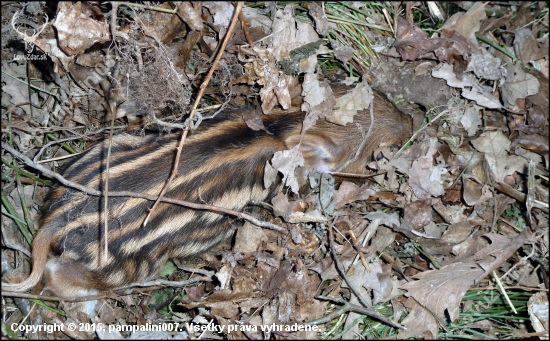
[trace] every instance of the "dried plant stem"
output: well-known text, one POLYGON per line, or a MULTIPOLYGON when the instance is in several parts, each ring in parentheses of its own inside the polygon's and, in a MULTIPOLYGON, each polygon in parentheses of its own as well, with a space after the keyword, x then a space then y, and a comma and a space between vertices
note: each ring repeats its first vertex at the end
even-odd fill
MULTIPOLYGON (((219 49, 216 58, 213 63, 209 72, 206 77, 204 82, 201 84, 199 92, 189 116, 190 121, 192 120, 201 98, 219 62, 232 33, 242 7, 242 2, 238 1, 236 6, 234 14, 222 44, 219 49)), ((153 206, 149 211, 144 221, 143 226, 145 226, 163 197, 174 178, 178 176, 178 168, 181 152, 187 135, 190 129, 190 125, 188 125, 183 132, 182 137, 177 148, 177 151, 172 171, 170 175, 153 206)))
MULTIPOLYGON (((146 290, 141 289, 128 290, 132 287, 150 287, 157 289, 168 287, 182 287, 199 282, 208 282, 212 281, 212 277, 198 276, 185 281, 179 281, 157 280, 141 283, 137 283, 121 288, 121 290, 124 290, 122 296, 134 294, 136 292, 142 292, 146 290)), ((53 296, 37 295, 18 292, 4 291, 1 296, 8 297, 14 297, 47 301, 60 301, 60 297, 53 296)), ((67 299, 63 299, 63 301, 70 302, 81 302, 109 298, 112 296, 108 293, 104 294, 94 295, 89 296, 75 297, 67 299)))
POLYGON ((393 327, 401 329, 406 330, 406 328, 397 323, 396 323, 382 315, 372 308, 368 304, 347 277, 344 270, 342 265, 337 256, 333 243, 334 234, 333 231, 333 226, 331 225, 328 229, 329 235, 328 237, 330 252, 334 260, 334 263, 338 273, 340 274, 345 282, 361 304, 366 309, 361 313, 366 315, 377 319, 393 327))
POLYGON ((501 282, 494 270, 492 273, 496 281, 498 286, 505 298, 510 307, 514 313, 515 314, 517 314, 517 312, 514 306, 510 300, 509 296, 507 295, 506 291, 503 287, 501 282))
POLYGON ((342 307, 321 318, 303 323, 307 325, 312 325, 328 323, 334 319, 339 317, 341 315, 348 312, 352 312, 364 315, 369 315, 370 312, 369 309, 355 304, 350 303, 342 299, 330 296, 319 296, 321 295, 315 297, 316 299, 332 301, 343 305, 342 307))
POLYGON ((372 271, 362 251, 361 247, 364 246, 370 235, 370 232, 368 233, 363 241, 363 245, 359 244, 356 237, 352 230, 349 231, 349 232, 353 245, 357 252, 357 254, 352 264, 355 264, 358 257, 360 258, 363 265, 366 269, 368 273, 371 273, 372 271))
MULTIPOLYGON (((74 140, 81 139, 84 137, 100 134, 104 131, 111 129, 111 127, 107 127, 95 131, 83 134, 77 132, 73 132, 79 136, 70 137, 51 141, 46 144, 42 146, 38 153, 37 153, 33 159, 34 162, 41 163, 45 163, 61 159, 78 155, 78 153, 56 158, 54 158, 43 160, 39 160, 39 157, 43 154, 46 149, 52 145, 74 140)), ((124 125, 114 127, 115 131, 121 129, 128 127, 125 125, 124 125)))
POLYGON ((243 14, 242 11, 239 11, 238 13, 239 19, 241 23, 244 34, 247 41, 250 46, 254 46, 254 43, 250 35, 249 29, 248 28, 243 14))
POLYGON ((135 7, 150 10, 166 13, 173 14, 177 13, 178 9, 176 5, 174 9, 168 9, 160 7, 148 6, 143 5, 135 3, 127 2, 121 2, 122 5, 125 5, 129 7, 135 7))
MULTIPOLYGON (((527 199, 525 194, 507 184, 503 182, 494 182, 494 188, 510 197, 515 199, 521 202, 526 202, 527 199)), ((549 212, 549 204, 538 200, 533 200, 533 207, 538 208, 547 213, 549 212)))
MULTIPOLYGON (((110 107, 112 115, 110 124, 110 128, 109 141, 106 162, 105 182, 104 195, 104 210, 103 214, 104 222, 104 261, 107 262, 108 258, 108 204, 109 186, 109 182, 110 162, 111 156, 112 140, 114 132, 114 120, 115 122, 117 108, 116 107, 116 100, 112 102, 115 103, 114 107, 110 107)), ((117 36, 116 35, 116 22, 118 7, 118 2, 112 2, 112 13, 111 32, 113 37, 117 36)))
MULTIPOLYGON (((398 158, 399 156, 405 149, 408 144, 415 140, 418 135, 432 123, 445 114, 449 113, 456 110, 456 111, 464 109, 470 106, 471 105, 466 105, 464 106, 459 107, 455 108, 452 108, 445 110, 440 113, 429 122, 425 125, 417 130, 411 137, 401 148, 395 155, 394 158, 398 158)), ((436 108, 434 108, 430 110, 434 110, 436 108)))

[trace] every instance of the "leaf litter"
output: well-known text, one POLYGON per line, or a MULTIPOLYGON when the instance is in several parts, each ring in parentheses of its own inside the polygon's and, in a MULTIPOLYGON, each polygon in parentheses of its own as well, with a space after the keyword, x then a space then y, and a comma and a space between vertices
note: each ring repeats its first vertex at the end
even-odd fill
MULTIPOLYGON (((144 325, 161 321, 207 326, 214 323, 225 328, 227 338, 338 338, 396 336, 400 338, 452 337, 465 332, 451 327, 463 322, 491 336, 502 338, 548 332, 547 296, 533 294, 526 307, 514 307, 533 324, 529 328, 520 320, 508 319, 514 331, 503 335, 494 320, 475 321, 467 316, 464 295, 475 287, 504 296, 514 288, 527 291, 547 288, 548 257, 548 7, 541 3, 499 6, 490 2, 461 7, 434 33, 408 20, 418 5, 406 4, 404 16, 383 16, 366 3, 353 3, 341 9, 349 17, 371 13, 363 29, 371 39, 376 36, 378 64, 362 64, 367 58, 353 40, 345 20, 334 20, 333 4, 244 6, 243 17, 256 43, 250 46, 243 28, 238 26, 224 57, 224 66, 214 74, 213 86, 235 90, 221 93, 214 102, 246 103, 256 93, 263 114, 292 107, 295 92, 301 94, 301 110, 308 112, 303 130, 326 118, 341 125, 352 121, 356 111, 368 109, 372 97, 368 83, 381 89, 415 120, 415 138, 398 158, 388 147, 366 166, 372 173, 368 179, 337 179, 299 173, 303 162, 297 149, 279 153, 266 166, 266 187, 281 173, 289 190, 276 195, 270 203, 274 212, 262 216, 288 228, 287 236, 246 223, 231 241, 196 259, 176 262, 166 273, 170 283, 202 277, 196 284, 180 289, 166 285, 105 299, 91 323, 144 325), (348 67, 329 73, 319 61, 331 55, 366 73, 352 75, 364 80, 343 96, 334 95, 329 83, 354 81, 348 67), (277 63, 292 56, 292 51, 309 44, 316 46, 285 74, 277 63), (372 308, 406 329, 377 329, 381 320, 354 307, 372 308), (276 331, 258 326, 318 324, 317 331, 276 331), (426 106, 428 97, 436 97, 443 107, 426 106), (338 270, 329 248, 333 248, 343 268, 338 270), (525 198, 532 197, 534 210, 527 212, 525 198), (298 191, 306 182, 312 186, 309 194, 298 191), (333 243, 328 243, 327 228, 335 230, 333 243), (534 174, 529 174, 529 159, 536 163, 534 174), (297 87, 298 74, 303 75, 301 88, 297 87), (392 27, 398 27, 392 44, 392 27), (429 88, 442 90, 437 97, 429 88), (228 327, 242 326, 228 334, 228 327), (315 43, 324 38, 331 44, 315 43)), ((227 30, 232 3, 181 3, 174 14, 166 3, 161 10, 120 5, 116 14, 123 22, 114 41, 117 51, 92 49, 111 39, 109 25, 113 12, 103 6, 65 3, 55 8, 13 3, 4 8, 11 19, 3 23, 2 34, 9 40, 35 45, 35 55, 47 54, 53 62, 49 69, 31 68, 35 78, 53 79, 31 97, 31 109, 27 88, 18 79, 26 79, 27 71, 19 60, 3 60, 2 99, 3 142, 9 138, 20 151, 32 156, 43 146, 43 133, 75 132, 83 125, 92 132, 102 125, 111 103, 124 104, 136 115, 125 118, 128 125, 141 129, 161 119, 172 124, 183 120, 192 87, 197 88, 211 65, 209 60, 227 30), (120 98, 111 98, 103 84, 111 76, 122 85, 120 98), (156 121, 139 108, 146 108, 158 114, 156 121), (116 66, 119 76, 102 71, 116 66), (193 34, 194 30, 203 32, 204 38, 193 34), (155 89, 142 84, 157 84, 155 89)), ((15 231, 19 221, 36 220, 43 189, 29 177, 16 178, 9 165, 16 160, 3 149, 3 197, 3 210, 20 219, 3 224, 3 258, 13 260, 16 251, 28 255, 28 244, 15 231)), ((73 338, 190 338, 200 335, 190 328, 178 333, 102 333, 87 330, 63 336, 73 338)), ((6 300, 2 307, 10 307, 5 320, 20 323, 29 308, 6 300)), ((30 316, 32 322, 61 323, 60 317, 50 310, 33 309, 30 316)), ((68 154, 57 146, 46 148, 45 160, 68 154)), ((91 322, 64 305, 69 321, 91 322)), ((250 126, 262 129, 258 113, 245 118, 250 126)), ((8 51, 20 54, 26 52, 2 43, 8 51)), ((386 14, 399 8, 396 3, 383 8, 386 14)), ((54 170, 57 160, 43 163, 54 170)), ((37 336, 48 338, 62 336, 44 333, 37 336)))

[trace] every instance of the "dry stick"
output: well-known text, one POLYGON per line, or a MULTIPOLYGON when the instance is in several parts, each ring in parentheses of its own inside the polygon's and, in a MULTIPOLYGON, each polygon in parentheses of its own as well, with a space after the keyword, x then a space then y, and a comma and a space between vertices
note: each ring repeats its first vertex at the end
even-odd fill
MULTIPOLYGON (((510 197, 515 199, 521 202, 526 202, 526 194, 523 193, 507 184, 503 182, 494 182, 494 188, 510 197)), ((538 208, 547 213, 549 212, 549 208, 548 203, 536 200, 535 199, 532 206, 538 208)))
POLYGON ((363 138, 361 143, 358 147, 354 156, 352 159, 348 159, 344 164, 337 169, 336 168, 335 172, 339 172, 353 162, 354 162, 359 159, 360 154, 363 149, 364 151, 364 146, 365 146, 368 139, 371 136, 372 130, 374 126, 374 99, 370 104, 370 124, 367 132, 363 134, 363 138))
POLYGON ((528 184, 526 200, 527 215, 529 224, 532 225, 532 221, 531 212, 535 199, 535 187, 534 183, 535 169, 535 165, 532 159, 529 160, 528 173, 528 184))
POLYGON ((364 315, 369 315, 368 309, 358 305, 356 305, 342 299, 330 296, 323 296, 319 295, 314 297, 317 298, 315 299, 332 301, 343 305, 342 307, 336 310, 321 318, 303 323, 306 325, 312 325, 328 323, 329 322, 343 314, 349 312, 353 312, 364 315))
POLYGON ((246 39, 249 45, 252 47, 254 46, 254 43, 252 39, 243 14, 242 11, 239 11, 238 15, 241 22, 242 28, 246 39))
MULTIPOLYGON (((237 2, 237 3, 233 17, 222 44, 209 72, 206 77, 204 82, 201 84, 199 92, 189 116, 189 120, 192 121, 200 100, 213 74, 229 40, 237 20, 238 14, 241 10, 242 6, 242 2, 237 2)), ((172 171, 170 176, 160 193, 152 208, 150 209, 148 214, 144 221, 143 226, 145 227, 149 219, 163 197, 167 190, 169 185, 178 174, 178 168, 181 152, 183 148, 184 142, 191 126, 187 125, 177 148, 177 151, 172 171)))
POLYGON ((492 274, 497 283, 498 286, 505 298, 507 302, 515 315, 517 312, 513 304, 510 300, 509 296, 507 294, 506 290, 503 288, 502 283, 498 277, 498 276, 494 270, 492 273, 492 274))
MULTIPOLYGON (((109 139, 106 162, 105 183, 104 194, 105 192, 104 201, 104 210, 103 214, 104 222, 104 261, 107 262, 108 258, 108 210, 109 182, 110 164, 112 144, 112 140, 114 132, 114 123, 116 116, 117 106, 116 102, 117 98, 115 97, 114 106, 110 108, 112 114, 110 126, 110 130, 109 139)), ((111 27, 111 31, 112 37, 116 37, 116 23, 118 7, 118 3, 116 1, 112 2, 111 27)), ((118 91, 116 91, 117 96, 118 98, 118 91)), ((112 103, 108 103, 110 107, 112 103)))
MULTIPOLYGON (((361 245, 358 242, 352 230, 350 230, 349 233, 353 243, 353 245, 357 252, 357 256, 360 257, 361 261, 363 265, 366 269, 368 273, 371 273, 372 271, 362 251, 361 245)), ((366 241, 369 236, 369 234, 368 233, 364 240, 366 241)), ((352 264, 356 263, 354 261, 352 264)))
MULTIPOLYGON (((175 287, 182 287, 202 281, 208 282, 212 281, 212 277, 200 276, 184 281, 173 281, 161 280, 139 283, 135 283, 130 286, 125 287, 115 290, 116 296, 132 295, 136 292, 141 292, 146 291, 142 287, 147 287, 148 290, 152 287, 156 288, 175 287), (134 287, 141 287, 139 288, 132 288, 134 287)), ((1 296, 8 297, 15 297, 29 299, 34 299, 46 301, 60 301, 60 297, 54 296, 39 295, 17 292, 3 291, 1 296)), ((112 298, 110 292, 105 294, 101 294, 88 296, 76 297, 65 299, 62 301, 71 302, 79 302, 95 300, 99 299, 112 298)))
MULTIPOLYGON (((224 208, 211 205, 199 204, 186 201, 169 198, 161 198, 160 201, 200 210, 206 210, 218 213, 228 214, 248 221, 258 226, 267 228, 282 232, 287 232, 287 230, 282 227, 272 223, 262 221, 248 214, 224 208)), ((97 196, 102 196, 104 192, 86 187, 66 179, 58 173, 52 171, 39 164, 35 163, 29 158, 4 142, 1 142, 1 147, 23 161, 27 165, 39 171, 45 175, 55 179, 66 186, 77 189, 87 194, 97 196)), ((159 200, 158 196, 128 191, 116 191, 107 193, 112 197, 129 197, 140 198, 152 201, 159 200)))
MULTIPOLYGON (((38 153, 37 153, 33 159, 34 162, 40 163, 44 163, 48 162, 55 161, 54 159, 39 160, 39 158, 48 147, 52 145, 83 138, 84 137, 95 135, 99 134, 106 130, 110 129, 110 127, 106 127, 93 132, 82 134, 75 132, 79 136, 75 136, 56 140, 51 141, 48 143, 42 146, 38 153)), ((119 129, 126 128, 128 125, 115 126, 114 129, 119 129)), ((72 154, 68 157, 79 155, 78 154, 72 154)))
POLYGON ((327 173, 332 175, 335 176, 352 178, 356 178, 361 179, 379 176, 387 173, 387 171, 380 171, 374 174, 358 174, 352 173, 332 172, 327 172, 327 173))
POLYGON ((334 260, 335 266, 338 272, 342 277, 350 289, 357 298, 358 300, 365 308, 364 314, 375 318, 393 327, 401 329, 406 330, 406 328, 397 323, 396 323, 375 311, 363 298, 359 292, 355 288, 353 284, 347 277, 343 268, 343 267, 336 254, 335 248, 333 246, 333 240, 334 236, 333 229, 332 225, 328 227, 329 234, 328 238, 330 251, 332 256, 334 260))
POLYGON ((548 337, 549 332, 547 331, 541 331, 541 332, 523 333, 513 335, 517 338, 528 338, 540 336, 546 336, 547 339, 548 337))
MULTIPOLYGON (((429 122, 428 122, 422 127, 417 130, 406 143, 404 143, 400 150, 396 153, 394 158, 397 158, 405 149, 407 145, 415 139, 420 133, 421 132, 443 115, 453 111, 453 110, 457 110, 464 109, 470 106, 471 105, 467 105, 456 108, 451 108, 443 111, 436 116, 429 122)), ((431 111, 435 109, 435 108, 431 109, 429 110, 431 111)))

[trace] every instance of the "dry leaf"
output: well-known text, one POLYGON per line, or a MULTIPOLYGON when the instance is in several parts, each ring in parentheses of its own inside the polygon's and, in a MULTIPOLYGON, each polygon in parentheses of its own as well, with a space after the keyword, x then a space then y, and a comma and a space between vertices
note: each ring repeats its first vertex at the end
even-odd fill
POLYGON ((521 28, 516 30, 513 43, 514 51, 518 57, 527 66, 531 61, 535 61, 548 56, 548 50, 539 48, 537 40, 533 35, 532 29, 528 28, 521 28))
POLYGON ((410 296, 405 303, 405 307, 409 310, 409 313, 401 323, 401 324, 408 329, 405 331, 399 330, 399 339, 408 339, 412 337, 422 338, 426 338, 425 332, 429 332, 434 340, 437 338, 439 327, 437 320, 432 313, 420 305, 410 296))
POLYGON ((92 18, 87 14, 83 12, 82 3, 78 1, 75 5, 69 2, 60 2, 58 6, 58 11, 54 23, 57 33, 59 47, 68 55, 72 55, 80 53, 87 49, 96 43, 103 43, 110 40, 109 25, 105 22, 100 22, 92 18))
POLYGON ((260 111, 258 107, 254 110, 250 109, 251 110, 246 110, 242 111, 242 116, 244 120, 248 127, 255 131, 260 131, 258 130, 266 131, 266 129, 263 123, 261 109, 260 111))
POLYGON ((493 242, 471 256, 459 262, 444 266, 439 270, 431 270, 420 273, 414 276, 418 281, 406 283, 401 288, 407 290, 406 296, 415 298, 418 303, 432 311, 442 322, 445 318, 445 309, 449 315, 451 322, 458 318, 459 306, 463 296, 468 288, 493 271, 519 249, 527 239, 527 232, 525 231, 515 236, 507 237, 495 234, 484 235, 493 242))
POLYGON ((463 127, 467 132, 469 136, 474 136, 476 133, 478 128, 481 124, 480 111, 481 107, 475 106, 467 107, 464 111, 464 113, 460 120, 463 127))
POLYGON ((267 32, 271 31, 272 24, 272 20, 265 15, 261 13, 259 9, 248 7, 243 7, 242 12, 246 20, 247 24, 250 28, 254 28, 258 27, 262 29, 262 31, 267 32))
POLYGON ((466 13, 462 12, 456 13, 445 22, 441 29, 446 29, 455 31, 461 36, 466 38, 469 45, 478 49, 479 47, 475 34, 480 30, 481 22, 487 18, 485 11, 485 3, 481 2, 475 2, 474 4, 466 13))
POLYGON ((418 200, 414 202, 407 204, 404 209, 404 218, 412 227, 416 229, 420 229, 430 223, 433 219, 432 214, 431 199, 426 199, 424 200, 418 200))
POLYGON ((264 187, 266 188, 270 188, 272 184, 276 182, 277 181, 277 177, 278 171, 268 162, 270 161, 266 161, 266 164, 264 170, 264 187))
POLYGON ((520 63, 514 65, 510 63, 507 68, 507 73, 506 82, 501 86, 503 99, 510 105, 514 105, 517 99, 524 98, 536 94, 539 90, 540 84, 536 77, 524 71, 520 63))
POLYGON ((315 27, 318 34, 324 37, 328 34, 328 28, 329 30, 327 18, 322 7, 318 3, 314 2, 307 3, 308 13, 315 21, 315 27))
POLYGON ((444 190, 439 180, 433 178, 434 174, 437 178, 440 172, 439 168, 433 166, 431 160, 424 157, 422 157, 418 160, 413 162, 412 166, 408 172, 409 178, 409 184, 418 198, 427 198, 431 196, 437 197, 444 194, 444 190))
POLYGON ((429 309, 443 321, 445 318, 445 311, 446 309, 452 321, 455 321, 458 316, 459 311, 458 309, 463 296, 466 292, 484 272, 476 263, 454 263, 443 267, 439 270, 432 270, 422 272, 412 277, 420 281, 411 282, 404 284, 401 288, 407 290, 406 296, 413 297, 423 306, 429 309))
POLYGON ((2 77, 2 82, 6 84, 2 87, 2 91, 11 96, 10 102, 14 105, 21 107, 29 116, 31 112, 29 105, 21 105, 29 102, 28 91, 27 87, 22 83, 17 81, 11 77, 2 77))
POLYGON ((334 201, 335 209, 338 210, 346 204, 358 200, 366 200, 367 198, 376 194, 376 191, 365 184, 360 187, 351 182, 347 181, 343 181, 340 185, 339 189, 335 192, 334 197, 334 201))
POLYGON ((456 75, 453 71, 452 65, 447 63, 440 63, 440 65, 432 70, 432 76, 438 78, 444 79, 447 83, 447 85, 457 88, 463 88, 467 86, 473 86, 469 78, 458 79, 456 75))
POLYGON ((281 192, 279 192, 271 201, 271 202, 273 206, 273 214, 277 217, 286 217, 288 212, 291 210, 292 206, 288 199, 286 195, 285 195, 281 192))
POLYGON ((332 113, 326 117, 327 121, 344 126, 348 123, 353 122, 353 118, 358 111, 365 110, 369 108, 373 99, 373 95, 372 90, 364 80, 356 86, 353 90, 337 99, 335 107, 332 113))
POLYGON ((503 133, 499 131, 489 132, 481 134, 479 138, 475 139, 471 143, 478 151, 483 152, 493 178, 497 181, 503 181, 506 176, 512 174, 525 165, 526 160, 516 155, 508 155, 511 142, 505 137, 503 133))
POLYGON ((303 131, 306 131, 316 123, 317 119, 322 119, 331 114, 336 102, 332 89, 326 81, 319 82, 317 78, 317 74, 305 74, 304 79, 302 94, 304 97, 304 102, 301 109, 307 113, 303 123, 303 131))
POLYGON ((178 12, 187 25, 193 30, 198 31, 202 31, 204 26, 201 16, 200 9, 193 7, 192 2, 183 1, 178 4, 178 12))
POLYGON ((462 75, 467 66, 470 59, 471 52, 465 38, 453 31, 443 29, 440 33, 442 37, 428 39, 427 34, 400 17, 398 17, 398 29, 394 46, 403 59, 408 60, 415 60, 428 53, 433 51, 440 62, 444 61, 453 65, 453 70, 458 79, 462 79, 462 75))
POLYGON ((220 39, 224 37, 228 27, 233 15, 235 7, 232 3, 228 2, 204 2, 203 5, 204 7, 208 8, 213 17, 214 22, 214 26, 219 33, 220 39))
POLYGON ((271 161, 272 166, 277 170, 283 174, 283 183, 287 186, 289 186, 294 193, 298 193, 299 185, 294 172, 297 167, 304 167, 304 160, 302 154, 300 150, 300 144, 298 144, 289 150, 276 152, 271 161))
POLYGON ((244 225, 239 228, 235 237, 235 244, 232 251, 239 252, 253 252, 257 251, 261 243, 267 239, 266 235, 262 228, 252 224, 247 221, 244 225))
POLYGON ((497 109, 502 108, 500 101, 496 97, 489 93, 485 92, 481 93, 475 90, 471 90, 463 89, 461 95, 465 98, 475 101, 479 105, 488 108, 493 109, 497 109))
MULTIPOLYGON (((536 332, 544 332, 548 335, 549 327, 549 303, 547 294, 544 292, 539 292, 530 297, 527 305, 530 318, 533 327, 536 332)), ((547 341, 548 336, 541 336, 542 340, 546 339, 547 341)))
POLYGON ((474 53, 473 52, 467 71, 473 71, 475 75, 484 79, 491 80, 495 80, 504 81, 507 74, 506 68, 502 67, 502 60, 498 58, 489 55, 474 53))

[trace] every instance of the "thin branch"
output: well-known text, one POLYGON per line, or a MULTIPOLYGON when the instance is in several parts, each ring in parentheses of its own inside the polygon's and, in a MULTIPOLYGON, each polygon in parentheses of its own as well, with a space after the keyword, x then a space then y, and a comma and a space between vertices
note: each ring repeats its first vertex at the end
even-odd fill
MULTIPOLYGON (((49 146, 56 144, 66 142, 78 139, 82 139, 84 137, 95 135, 99 134, 106 130, 110 130, 110 127, 106 127, 96 131, 87 133, 85 134, 81 134, 76 132, 74 133, 79 135, 75 136, 51 141, 43 146, 35 156, 33 159, 34 162, 43 163, 52 161, 56 161, 54 160, 38 160, 38 159, 49 146)), ((113 128, 117 130, 128 127, 125 125, 121 126, 117 126, 113 128)))
MULTIPOLYGON (((281 232, 288 232, 285 228, 275 224, 260 220, 248 214, 212 205, 201 204, 170 198, 158 198, 158 196, 128 191, 114 191, 107 194, 112 197, 129 197, 140 198, 152 201, 159 199, 161 201, 198 210, 204 210, 231 215, 248 221, 258 226, 275 230, 281 232)), ((1 147, 23 161, 27 165, 41 172, 45 175, 54 178, 64 185, 81 191, 87 194, 95 196, 102 196, 104 192, 86 187, 66 179, 58 173, 52 171, 39 164, 36 163, 4 142, 2 142, 1 147)))
POLYGON ((323 324, 329 322, 343 314, 349 312, 354 312, 363 315, 372 316, 368 314, 370 314, 370 310, 361 306, 353 304, 349 302, 342 299, 330 296, 318 296, 314 298, 321 300, 327 300, 344 305, 342 307, 336 310, 321 318, 303 323, 309 325, 323 324))
MULTIPOLYGON (((394 158, 398 158, 400 154, 404 151, 407 145, 416 139, 418 135, 432 123, 445 114, 452 112, 452 111, 464 109, 470 106, 471 105, 467 105, 455 108, 450 108, 441 112, 425 125, 417 130, 410 138, 406 143, 404 143, 400 150, 396 153, 395 154, 394 158)), ((433 110, 437 108, 435 108, 430 109, 433 110)))
POLYGON ((393 327, 401 329, 406 330, 406 328, 400 324, 396 323, 391 320, 380 314, 370 306, 368 304, 347 277, 344 270, 342 265, 337 256, 333 243, 334 234, 332 225, 328 228, 329 234, 328 238, 329 242, 329 246, 331 254, 334 260, 335 266, 337 270, 340 275, 344 280, 350 289, 360 302, 365 308, 362 314, 375 318, 393 327))
MULTIPOLYGON (((233 16, 233 17, 222 44, 208 74, 205 79, 205 81, 201 84, 199 92, 189 116, 189 119, 192 120, 201 98, 219 62, 232 33, 238 18, 238 14, 241 10, 242 6, 242 2, 238 1, 233 16)), ((146 226, 149 219, 164 196, 169 187, 169 185, 178 174, 178 167, 182 149, 186 138, 190 129, 190 126, 186 126, 179 143, 171 175, 165 184, 153 206, 150 210, 144 221, 143 226, 146 226)))
POLYGON ((239 11, 238 13, 239 19, 241 22, 243 32, 247 41, 250 46, 254 46, 254 43, 252 39, 243 14, 242 11, 239 11))
MULTIPOLYGON (((141 292, 145 291, 140 287, 154 287, 158 289, 166 287, 182 287, 199 282, 204 281, 210 282, 213 278, 204 276, 196 277, 183 281, 173 281, 161 280, 139 283, 135 283, 125 287, 116 290, 115 295, 120 296, 132 295, 136 292, 141 292)), ((45 301, 58 301, 62 300, 68 302, 79 302, 95 300, 108 298, 112 298, 112 295, 108 293, 102 294, 70 298, 68 299, 60 299, 59 297, 55 296, 38 295, 18 292, 6 291, 2 291, 2 297, 15 297, 29 299, 35 299, 45 301)))
MULTIPOLYGON (((109 141, 108 145, 106 163, 106 169, 104 183, 104 210, 103 214, 104 226, 104 261, 107 262, 108 258, 108 215, 109 183, 110 165, 112 144, 112 140, 114 132, 114 123, 116 116, 117 111, 118 89, 118 83, 115 90, 116 97, 114 101, 107 101, 113 114, 111 118, 110 127, 109 141)), ((112 4, 112 14, 111 31, 112 37, 116 37, 116 21, 118 8, 118 4, 115 0, 112 4)))
POLYGON ((374 124, 374 98, 370 105, 370 122, 369 127, 367 132, 362 132, 363 134, 363 138, 361 143, 358 147, 354 156, 352 159, 348 159, 342 166, 335 170, 335 172, 339 172, 353 162, 357 161, 359 158, 361 153, 364 149, 366 143, 371 135, 374 124))

